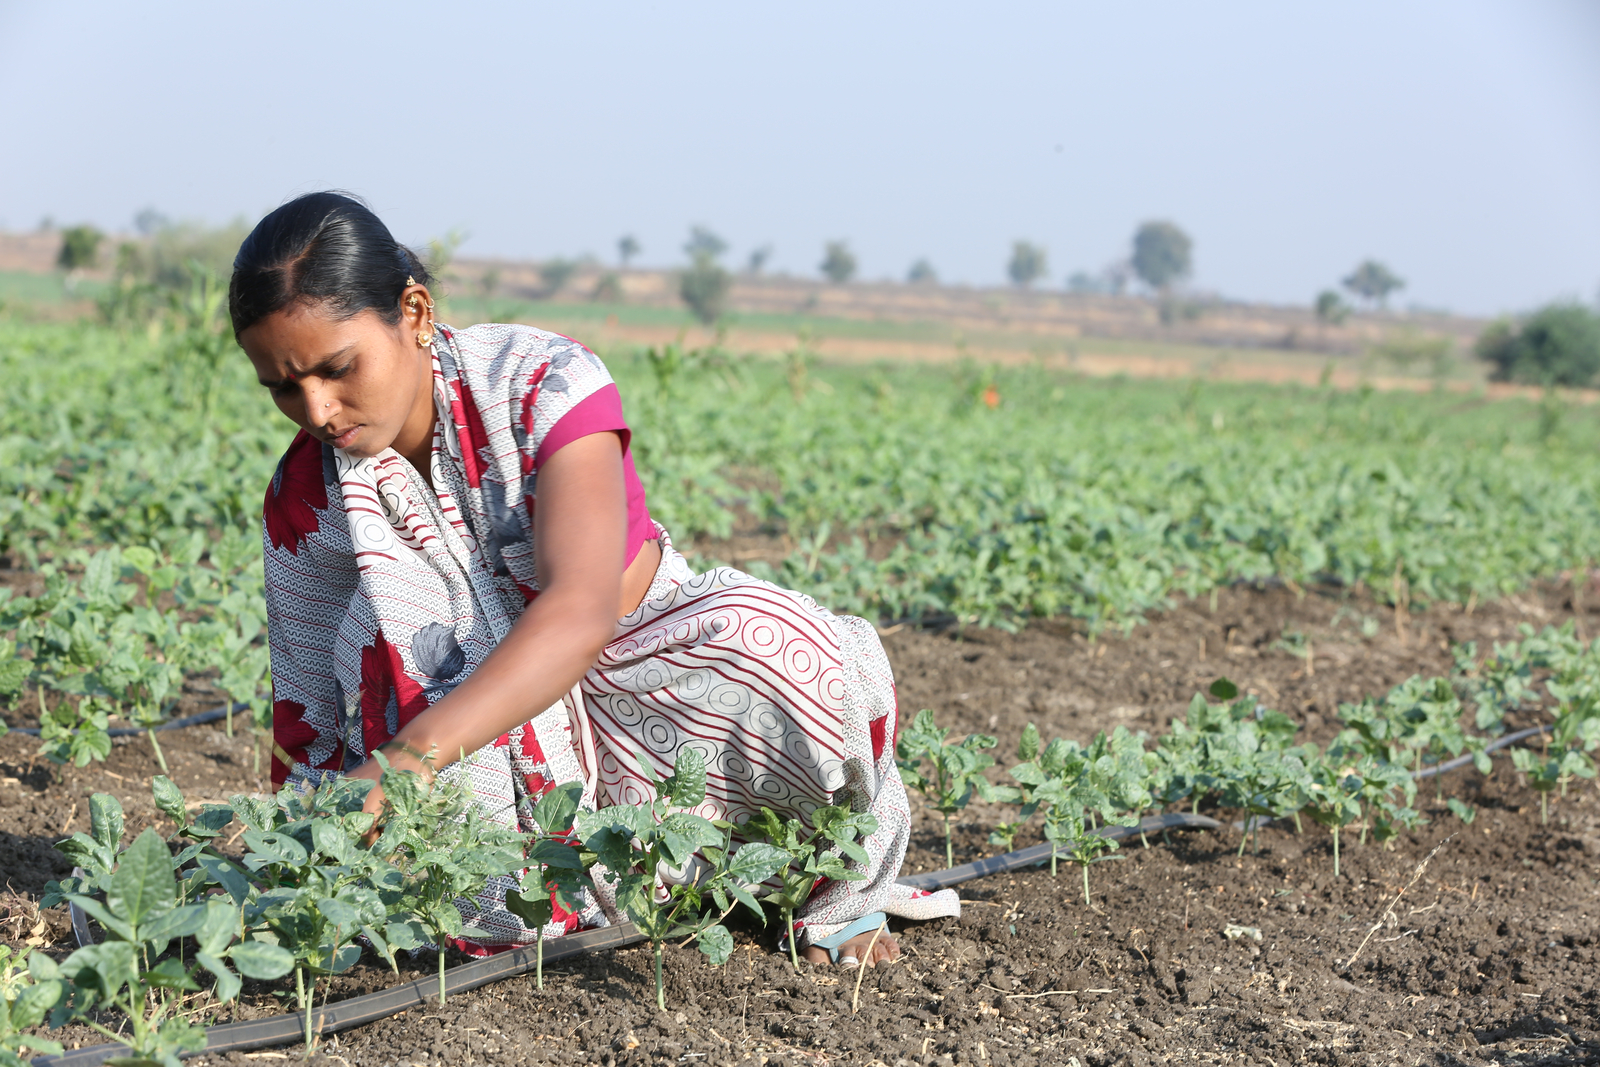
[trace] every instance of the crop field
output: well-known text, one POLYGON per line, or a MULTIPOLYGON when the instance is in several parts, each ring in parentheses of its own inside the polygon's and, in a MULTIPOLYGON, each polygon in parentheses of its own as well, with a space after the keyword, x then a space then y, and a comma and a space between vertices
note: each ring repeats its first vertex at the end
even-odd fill
MULTIPOLYGON (((567 790, 547 794, 537 838, 518 838, 462 818, 463 796, 389 781, 396 813, 370 847, 353 790, 272 797, 261 753, 267 706, 258 516, 264 485, 291 433, 216 322, 217 294, 201 288, 154 325, 0 324, 0 716, 13 729, 0 744, 0 1060, 118 1040, 156 1063, 182 1053, 239 1065, 264 1053, 204 1053, 204 1027, 292 1013, 305 1050, 347 1064, 522 1063, 1600 1063, 1600 881, 1594 750, 1600 747, 1600 665, 1591 568, 1600 555, 1600 419, 1562 401, 1082 378, 1041 367, 824 366, 800 347, 778 359, 675 346, 602 352, 621 387, 652 512, 698 564, 730 563, 877 622, 896 671, 902 719, 897 751, 918 818, 908 876, 1046 843, 1041 863, 962 883, 965 915, 898 930, 905 958, 864 976, 794 964, 774 934, 817 877, 841 877, 864 826, 841 811, 763 830, 763 840, 727 853, 725 829, 691 817, 704 770, 684 759, 654 808, 577 812, 567 790), (622 876, 618 897, 644 940, 441 999, 437 985, 461 955, 429 952, 471 922, 455 902, 489 877, 538 862, 559 899, 577 891, 596 857, 622 876), (430 998, 360 1029, 319 1035, 319 1010, 411 980, 430 998), (712 861, 701 891, 655 898, 647 872, 691 850, 712 861), (66 904, 90 916, 99 944, 75 950, 66 904), (180 730, 159 726, 221 705, 232 715, 180 730)), ((549 917, 550 900, 528 898, 529 917, 549 917)))

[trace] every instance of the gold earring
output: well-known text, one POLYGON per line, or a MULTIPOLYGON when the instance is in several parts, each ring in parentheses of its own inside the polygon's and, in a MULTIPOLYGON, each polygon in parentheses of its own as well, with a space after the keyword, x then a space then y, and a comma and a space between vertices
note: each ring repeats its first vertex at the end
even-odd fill
POLYGON ((408 275, 407 286, 413 286, 417 284, 413 275, 408 275))
POLYGON ((417 343, 420 348, 428 348, 432 346, 434 342, 432 330, 417 332, 417 343))
POLYGON ((418 308, 419 304, 419 298, 417 294, 412 294, 407 301, 407 306, 414 310, 418 308))

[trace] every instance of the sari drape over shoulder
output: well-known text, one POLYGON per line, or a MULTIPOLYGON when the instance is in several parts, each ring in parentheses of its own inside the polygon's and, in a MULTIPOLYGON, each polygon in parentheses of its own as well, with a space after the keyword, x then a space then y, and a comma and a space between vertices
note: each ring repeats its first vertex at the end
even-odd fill
MULTIPOLYGON (((821 882, 802 914, 802 941, 826 936, 871 910, 920 919, 960 912, 953 891, 930 894, 895 884, 911 832, 907 798, 892 758, 897 722, 892 674, 875 632, 863 619, 834 615, 807 597, 726 567, 695 574, 646 511, 614 382, 598 357, 570 339, 524 326, 486 325, 459 331, 440 326, 434 347, 435 430, 431 486, 394 450, 356 459, 301 432, 281 461, 265 496, 263 534, 273 689, 273 780, 313 783, 347 772, 468 675, 506 634, 539 589, 533 530, 539 467, 563 444, 587 433, 615 431, 622 437, 629 499, 629 560, 647 539, 660 539, 663 559, 641 607, 621 620, 599 659, 567 697, 441 773, 465 778, 484 813, 502 826, 532 830, 532 802, 557 783, 583 781, 585 805, 646 802, 655 794, 639 760, 666 775, 683 745, 699 749, 708 766, 708 792, 699 814, 741 822, 762 806, 803 820, 823 804, 844 804, 877 817, 861 882, 821 882)), ((463 906, 472 951, 489 952, 530 942, 536 934, 503 905, 517 879, 503 878, 463 906)), ((590 900, 575 915, 557 911, 546 936, 608 922, 606 900, 590 900)))

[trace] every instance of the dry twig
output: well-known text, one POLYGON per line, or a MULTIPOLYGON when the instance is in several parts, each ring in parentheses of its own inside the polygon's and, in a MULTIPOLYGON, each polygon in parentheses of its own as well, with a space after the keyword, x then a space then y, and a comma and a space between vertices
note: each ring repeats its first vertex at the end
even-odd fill
POLYGON ((1394 907, 1408 890, 1420 880, 1430 861, 1456 834, 1452 834, 1437 845, 1418 863, 1409 882, 1398 891, 1395 896, 1380 913, 1361 943, 1344 968, 1348 972, 1374 934, 1390 919, 1398 924, 1398 919, 1394 914, 1394 907))

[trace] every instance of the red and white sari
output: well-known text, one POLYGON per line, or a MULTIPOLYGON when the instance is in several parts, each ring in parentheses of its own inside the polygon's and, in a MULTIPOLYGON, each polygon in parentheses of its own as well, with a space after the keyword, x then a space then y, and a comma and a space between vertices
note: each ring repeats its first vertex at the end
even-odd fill
MULTIPOLYGON (((539 589, 532 543, 538 469, 559 446, 586 433, 614 430, 628 440, 614 383, 598 357, 572 340, 523 326, 487 325, 459 331, 438 327, 433 361, 437 419, 432 456, 433 489, 393 450, 358 460, 300 433, 272 477, 264 508, 265 573, 274 695, 273 782, 316 782, 347 771, 467 676, 498 643, 539 589)), ((740 823, 762 805, 805 820, 819 805, 844 804, 877 817, 864 881, 821 883, 803 914, 802 942, 825 937, 872 910, 919 919, 959 913, 954 891, 931 894, 895 884, 909 838, 909 803, 892 758, 897 722, 892 674, 876 634, 865 620, 832 614, 807 597, 726 567, 695 575, 660 526, 649 522, 629 454, 630 561, 646 538, 660 537, 663 559, 642 606, 622 619, 599 660, 567 697, 443 772, 467 776, 479 805, 501 825, 531 830, 531 802, 552 785, 580 779, 592 805, 647 802, 654 792, 638 768, 641 757, 665 776, 683 745, 700 749, 708 768, 708 797, 697 813, 740 823)), ((463 947, 483 953, 532 941, 535 933, 503 906, 511 878, 499 879, 463 910, 476 939, 463 947)), ((576 914, 559 914, 545 935, 607 923, 600 900, 576 914)))

